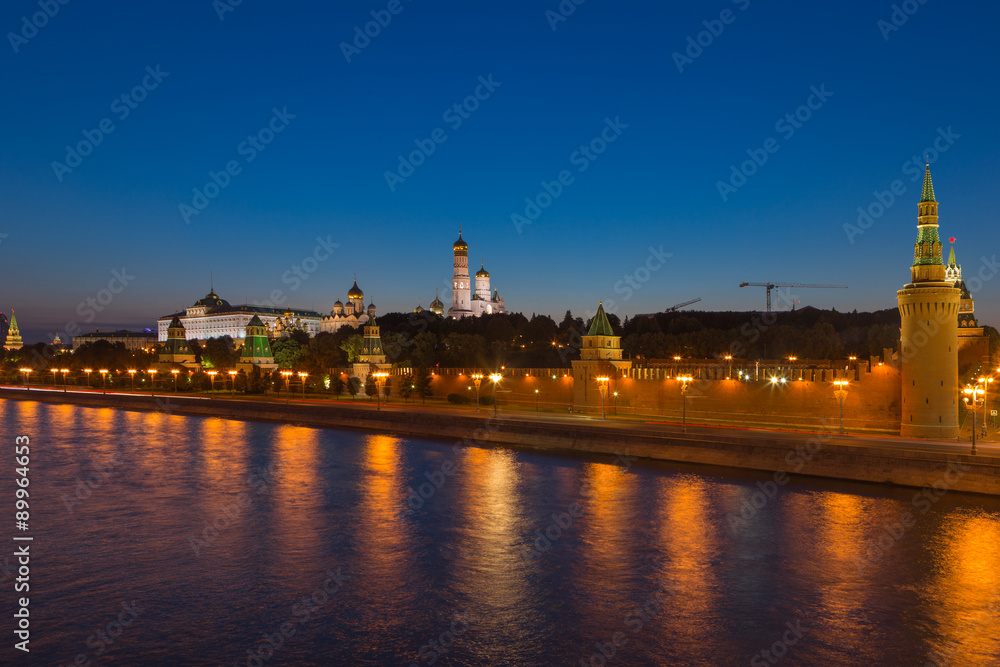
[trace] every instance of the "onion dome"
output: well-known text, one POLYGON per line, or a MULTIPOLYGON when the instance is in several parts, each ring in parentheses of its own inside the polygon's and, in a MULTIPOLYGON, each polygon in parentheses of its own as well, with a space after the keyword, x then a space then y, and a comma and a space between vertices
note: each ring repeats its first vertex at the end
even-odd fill
POLYGON ((460 231, 459 237, 457 241, 453 245, 453 250, 458 251, 468 251, 468 245, 463 239, 460 231))
POLYGON ((420 302, 418 299, 418 306, 413 309, 414 314, 415 313, 420 313, 424 312, 424 310, 420 304, 420 302))
POLYGON ((348 296, 349 300, 363 300, 364 294, 360 288, 359 288, 355 279, 353 286, 348 292, 348 296))
POLYGON ((476 272, 476 278, 489 278, 490 276, 489 272, 485 270, 483 263, 481 261, 481 269, 476 272))
POLYGON ((343 307, 344 304, 341 302, 338 294, 338 298, 333 305, 336 307, 339 306, 339 307, 343 307))

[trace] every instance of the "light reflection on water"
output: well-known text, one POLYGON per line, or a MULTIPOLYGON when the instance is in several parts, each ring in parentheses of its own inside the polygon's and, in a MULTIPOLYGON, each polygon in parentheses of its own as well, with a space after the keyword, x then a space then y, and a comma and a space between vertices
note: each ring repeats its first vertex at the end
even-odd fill
MULTIPOLYGON (((98 659, 87 639, 116 620, 122 601, 135 600, 145 611, 98 658, 104 663, 135 664, 242 664, 285 624, 295 630, 262 664, 446 664, 577 665, 621 634, 612 664, 745 664, 782 637, 790 621, 806 629, 803 639, 788 650, 787 664, 925 664, 933 655, 953 665, 1000 663, 1000 499, 947 494, 924 515, 912 500, 917 491, 798 477, 735 528, 731 520, 769 475, 637 461, 627 468, 611 457, 588 458, 500 448, 453 448, 452 443, 282 425, 0 400, 2 431, 32 437, 32 659, 47 664, 70 663, 81 653, 98 659), (408 508, 407 497, 426 482, 434 488, 420 508, 408 508), (344 588, 329 595, 323 592, 330 571, 344 574, 344 588), (461 629, 445 653, 429 644, 457 626, 461 629), (913 525, 896 531, 908 511, 913 525), (880 556, 870 550, 882 538, 880 556)), ((0 495, 13 496, 11 476, 0 476, 0 495)), ((2 660, 14 659, 9 645, 2 660)))

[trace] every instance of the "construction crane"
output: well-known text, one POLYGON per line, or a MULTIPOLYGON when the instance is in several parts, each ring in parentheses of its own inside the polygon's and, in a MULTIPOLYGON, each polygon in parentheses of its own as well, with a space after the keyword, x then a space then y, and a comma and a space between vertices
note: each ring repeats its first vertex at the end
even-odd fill
POLYGON ((848 288, 844 285, 807 284, 793 283, 783 283, 777 282, 773 283, 755 282, 742 282, 739 287, 755 286, 766 288, 766 298, 767 312, 771 312, 771 289, 778 287, 803 288, 848 288))
POLYGON ((664 312, 674 312, 682 308, 693 304, 701 301, 702 299, 700 297, 684 302, 675 305, 665 309, 664 312))

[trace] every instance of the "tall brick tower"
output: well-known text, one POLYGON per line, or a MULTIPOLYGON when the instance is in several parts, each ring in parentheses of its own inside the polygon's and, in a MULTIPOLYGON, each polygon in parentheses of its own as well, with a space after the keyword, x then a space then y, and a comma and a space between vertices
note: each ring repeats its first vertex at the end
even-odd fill
POLYGON ((961 292, 946 275, 946 268, 942 259, 942 245, 938 233, 938 209, 928 164, 926 169, 920 202, 918 206, 918 230, 910 283, 896 293, 901 317, 902 437, 954 440, 959 436, 958 416, 958 316, 961 292))

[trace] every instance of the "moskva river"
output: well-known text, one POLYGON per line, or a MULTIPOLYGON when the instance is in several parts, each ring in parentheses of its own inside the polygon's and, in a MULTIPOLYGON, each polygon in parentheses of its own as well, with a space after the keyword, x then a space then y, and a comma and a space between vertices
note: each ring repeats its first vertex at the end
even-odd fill
POLYGON ((0 656, 5 664, 120 665, 956 665, 1000 665, 1000 499, 948 492, 945 480, 935 492, 796 477, 779 487, 771 475, 633 460, 624 455, 587 457, 294 426, 13 401, 0 401, 0 422, 8 453, 0 494, 9 513, 9 550, 1 557, 6 641, 0 656), (15 526, 15 436, 30 436, 30 518, 25 532, 15 526), (28 597, 30 654, 15 649, 20 597, 28 597), (31 545, 27 577, 14 553, 31 545))

